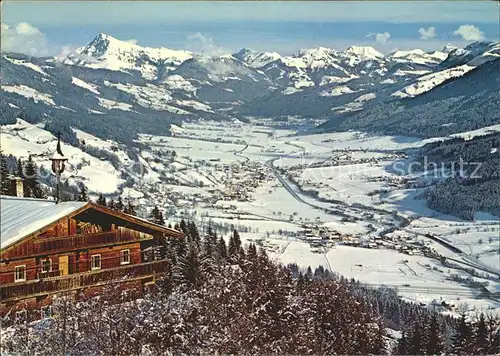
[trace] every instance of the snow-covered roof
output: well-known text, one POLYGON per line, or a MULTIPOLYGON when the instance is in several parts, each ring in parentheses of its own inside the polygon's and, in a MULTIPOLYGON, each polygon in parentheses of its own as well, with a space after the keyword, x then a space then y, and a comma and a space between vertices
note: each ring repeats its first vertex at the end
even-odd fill
POLYGON ((28 235, 50 224, 79 209, 87 204, 87 202, 62 202, 56 205, 54 201, 28 198, 22 198, 10 196, 0 196, 0 209, 1 213, 0 228, 0 248, 3 249, 19 241, 28 235))

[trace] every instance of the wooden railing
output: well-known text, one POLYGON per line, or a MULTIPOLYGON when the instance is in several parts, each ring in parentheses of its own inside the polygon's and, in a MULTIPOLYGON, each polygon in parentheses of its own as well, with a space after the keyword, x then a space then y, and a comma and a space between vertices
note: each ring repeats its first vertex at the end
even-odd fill
POLYGON ((52 277, 57 277, 61 275, 61 271, 59 270, 53 270, 55 271, 45 272, 39 272, 38 275, 38 279, 40 279, 52 277))
POLYGON ((167 269, 167 260, 156 261, 107 269, 54 277, 50 277, 38 280, 16 283, 6 284, 0 286, 0 302, 4 302, 61 292, 108 283, 125 282, 136 277, 151 278, 153 275, 165 273, 167 269))
POLYGON ((83 248, 94 245, 102 245, 120 242, 134 241, 152 237, 136 231, 131 230, 117 229, 119 230, 92 234, 85 234, 53 238, 39 238, 34 241, 37 247, 38 251, 43 252, 58 250, 63 250, 83 248))
POLYGON ((96 246, 112 244, 124 242, 130 242, 143 240, 152 238, 153 236, 136 231, 127 229, 119 229, 117 230, 92 234, 83 234, 60 237, 45 237, 35 238, 32 243, 24 244, 18 248, 14 248, 2 254, 2 258, 13 258, 19 256, 32 256, 49 253, 56 253, 59 251, 68 251, 74 249, 86 248, 96 246))

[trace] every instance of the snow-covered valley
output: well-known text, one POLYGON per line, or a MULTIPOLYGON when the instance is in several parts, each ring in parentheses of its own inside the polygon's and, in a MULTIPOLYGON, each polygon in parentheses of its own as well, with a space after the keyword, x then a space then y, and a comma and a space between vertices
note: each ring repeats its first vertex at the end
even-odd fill
MULTIPOLYGON (((109 197, 121 196, 137 205, 139 215, 146 218, 152 206, 158 205, 169 222, 175 223, 183 219, 196 221, 203 229, 209 225, 216 226, 223 234, 234 227, 240 231, 244 241, 255 241, 283 263, 295 262, 303 267, 319 265, 350 278, 355 278, 370 285, 396 287, 403 298, 429 304, 445 300, 459 308, 500 310, 500 303, 487 295, 484 289, 470 288, 470 281, 481 282, 490 293, 498 293, 500 286, 497 278, 500 268, 498 248, 500 225, 497 217, 479 212, 475 222, 466 221, 428 209, 419 194, 420 188, 409 188, 405 182, 413 177, 399 173, 393 166, 413 150, 430 141, 406 137, 377 136, 353 132, 298 136, 294 131, 255 123, 245 123, 236 120, 229 122, 204 121, 172 127, 173 137, 144 134, 139 137, 140 148, 132 158, 126 147, 111 140, 103 140, 77 129, 78 146, 62 145, 70 167, 62 178, 70 184, 85 183, 94 200, 100 192, 109 197), (464 252, 458 253, 427 237, 427 233, 437 236, 464 252)), ((49 157, 55 149, 56 137, 40 127, 18 119, 18 124, 2 126, 2 152, 26 159, 30 153, 38 165, 50 169, 49 157)), ((470 137, 484 131, 463 134, 470 137)))

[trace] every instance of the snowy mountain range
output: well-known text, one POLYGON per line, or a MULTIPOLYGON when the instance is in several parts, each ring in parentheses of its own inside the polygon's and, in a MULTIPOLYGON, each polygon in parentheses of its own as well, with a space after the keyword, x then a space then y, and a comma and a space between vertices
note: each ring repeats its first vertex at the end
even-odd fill
MULTIPOLYGON (((384 130, 384 125, 372 125, 381 119, 368 114, 375 112, 393 116, 404 107, 440 102, 434 108, 433 114, 439 116, 450 107, 442 103, 442 85, 461 91, 456 95, 447 89, 447 101, 465 96, 474 100, 475 111, 488 113, 492 104, 480 100, 486 92, 495 103, 498 86, 500 43, 476 42, 464 48, 447 47, 428 53, 422 50, 398 51, 385 55, 370 47, 352 46, 343 51, 322 47, 301 50, 291 56, 283 56, 275 52, 263 53, 244 48, 235 54, 212 56, 180 50, 143 47, 99 33, 89 44, 61 57, 39 58, 13 53, 2 53, 0 59, 2 80, 1 123, 12 123, 15 117, 22 117, 29 123, 51 123, 51 127, 77 128, 102 138, 111 138, 123 143, 132 143, 138 133, 169 134, 170 124, 201 118, 221 120, 232 118, 296 116, 331 120, 320 129, 351 129, 363 121, 365 129, 384 130), (485 78, 484 85, 468 86, 469 82, 479 82, 485 78), (361 115, 363 120, 354 119, 361 115)), ((449 118, 448 130, 453 132, 453 118, 449 118)), ((485 123, 498 120, 496 115, 485 123)), ((402 115, 397 121, 405 120, 406 116, 402 115)))

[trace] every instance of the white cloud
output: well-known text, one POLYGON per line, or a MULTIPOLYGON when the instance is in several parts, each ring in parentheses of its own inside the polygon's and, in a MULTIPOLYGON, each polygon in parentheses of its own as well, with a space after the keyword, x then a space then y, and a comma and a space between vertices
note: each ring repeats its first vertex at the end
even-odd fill
POLYGON ((211 37, 207 36, 200 32, 188 35, 188 49, 196 53, 199 53, 210 56, 216 56, 221 55, 227 53, 223 48, 215 44, 213 39, 211 37))
POLYGON ((387 43, 391 37, 391 34, 387 32, 383 32, 385 33, 370 33, 365 37, 370 38, 374 37, 376 42, 382 44, 387 44, 387 43))
POLYGON ((437 36, 435 27, 428 27, 427 29, 425 28, 420 28, 418 31, 420 35, 420 38, 424 40, 428 40, 436 37, 437 36))
POLYGON ((138 40, 136 39, 129 39, 124 42, 126 42, 131 44, 136 45, 138 44, 138 40))
POLYGON ((37 28, 27 23, 23 22, 21 22, 16 26, 16 30, 18 34, 22 35, 31 36, 36 36, 43 35, 41 31, 37 28))
POLYGON ((467 25, 469 24, 465 25, 462 25, 457 28, 458 29, 453 32, 453 35, 457 36, 461 36, 464 40, 469 41, 477 41, 482 40, 486 37, 484 37, 484 32, 480 31, 481 30, 477 27, 473 25, 467 25))
POLYGON ((59 63, 70 63, 76 63, 80 61, 88 63, 97 63, 97 60, 91 56, 82 54, 78 52, 79 47, 69 46, 62 46, 60 53, 55 56, 56 60, 56 64, 59 63))
POLYGON ((1 26, 1 51, 18 52, 36 56, 44 56, 48 54, 48 42, 46 36, 37 28, 25 22, 19 22, 15 27, 2 23, 1 26))

